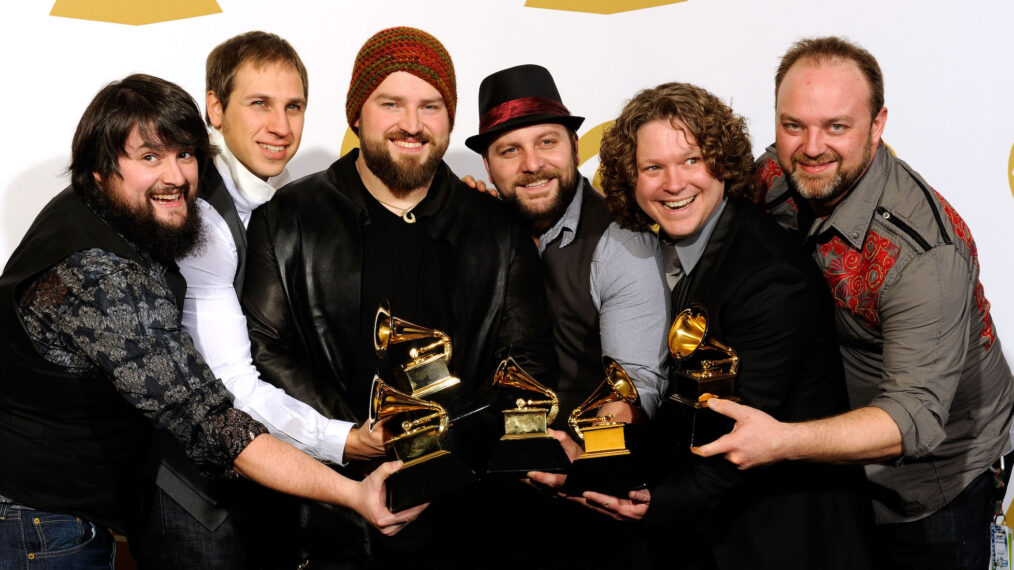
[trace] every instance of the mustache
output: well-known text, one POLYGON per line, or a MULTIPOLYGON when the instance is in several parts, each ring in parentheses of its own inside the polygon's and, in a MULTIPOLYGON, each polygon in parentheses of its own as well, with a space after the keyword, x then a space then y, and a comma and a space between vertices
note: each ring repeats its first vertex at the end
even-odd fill
POLYGON ((515 183, 518 186, 525 186, 541 180, 546 180, 554 178, 559 178, 559 170, 551 168, 544 168, 532 173, 523 174, 518 177, 515 183))
POLYGON ((399 128, 395 128, 388 132, 388 138, 401 138, 412 139, 423 144, 431 142, 431 138, 422 132, 412 133, 406 131, 399 128))
POLYGON ((183 197, 186 200, 192 196, 190 182, 185 182, 181 185, 173 185, 157 184, 149 187, 146 193, 146 197, 150 198, 156 194, 163 194, 178 191, 183 197))
POLYGON ((796 153, 793 157, 793 161, 800 164, 811 166, 825 164, 831 162, 841 162, 842 158, 841 155, 836 152, 828 150, 816 157, 811 157, 802 153, 796 153))

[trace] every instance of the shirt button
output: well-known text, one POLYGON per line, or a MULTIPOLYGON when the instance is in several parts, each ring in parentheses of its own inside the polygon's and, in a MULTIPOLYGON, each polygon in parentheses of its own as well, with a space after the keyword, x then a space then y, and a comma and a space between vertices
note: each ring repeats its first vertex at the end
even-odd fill
POLYGON ((37 517, 33 519, 33 523, 37 525, 41 524, 41 522, 39 518, 37 517))
POLYGON ((857 232, 853 232, 851 235, 852 238, 854 239, 858 239, 859 237, 859 233, 857 232))
POLYGON ((35 554, 33 553, 29 553, 28 555, 28 559, 30 560, 34 560, 35 558, 35 554))
POLYGON ((891 216, 890 212, 885 211, 882 213, 882 217, 886 220, 890 220, 891 216))

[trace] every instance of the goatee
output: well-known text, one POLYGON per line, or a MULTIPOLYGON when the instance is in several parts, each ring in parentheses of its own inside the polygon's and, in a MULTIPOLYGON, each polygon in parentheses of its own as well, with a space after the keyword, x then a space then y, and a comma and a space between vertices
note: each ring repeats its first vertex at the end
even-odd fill
POLYGON ((428 156, 423 160, 406 158, 396 161, 386 147, 386 136, 378 141, 361 136, 360 151, 367 167, 395 195, 405 194, 430 183, 447 149, 449 141, 435 141, 423 135, 406 133, 402 131, 400 135, 406 138, 411 138, 430 146, 428 156))
POLYGON ((513 194, 502 194, 504 200, 513 205, 517 210, 531 225, 533 235, 538 236, 544 233, 556 223, 568 208, 575 193, 581 174, 575 169, 567 170, 568 175, 563 175, 560 171, 553 169, 544 169, 534 173, 523 175, 514 181, 515 186, 524 186, 540 180, 556 178, 558 190, 552 203, 542 208, 537 208, 520 198, 519 193, 515 188, 513 194))

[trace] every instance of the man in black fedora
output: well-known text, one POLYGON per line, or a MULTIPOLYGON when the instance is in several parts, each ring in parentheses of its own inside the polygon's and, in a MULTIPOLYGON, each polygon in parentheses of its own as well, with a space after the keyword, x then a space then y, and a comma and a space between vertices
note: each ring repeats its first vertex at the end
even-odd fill
MULTIPOLYGON (((482 80, 479 91, 480 132, 466 140, 465 145, 482 155, 488 174, 500 196, 527 220, 539 252, 560 370, 557 386, 561 412, 556 424, 562 430, 566 416, 595 390, 605 377, 601 362, 603 354, 615 358, 632 378, 640 395, 640 408, 620 402, 609 404, 598 411, 629 422, 642 420, 658 407, 666 357, 663 340, 667 319, 667 295, 660 261, 654 254, 653 235, 625 230, 612 223, 603 198, 578 171, 577 132, 585 118, 572 115, 563 103, 550 71, 538 65, 521 65, 496 72, 482 80)), ((562 543, 617 543, 609 549, 561 549, 546 564, 576 569, 622 564, 637 567, 644 562, 638 529, 620 524, 566 501, 540 505, 562 543)), ((557 436, 570 444, 560 431, 557 436)))
MULTIPOLYGON (((650 240, 649 236, 621 229, 611 221, 602 197, 578 171, 577 133, 585 118, 572 115, 563 103, 551 73, 541 66, 528 64, 501 70, 483 79, 479 92, 480 132, 466 140, 465 145, 482 155, 490 179, 503 199, 528 220, 541 257, 560 370, 558 389, 563 417, 586 398, 604 378, 601 362, 603 353, 617 360, 632 378, 638 390, 643 410, 651 415, 657 406, 666 356, 661 337, 666 324, 666 295, 660 262, 652 255, 628 255, 638 242, 650 240)), ((629 421, 641 413, 621 403, 611 410, 629 421)))

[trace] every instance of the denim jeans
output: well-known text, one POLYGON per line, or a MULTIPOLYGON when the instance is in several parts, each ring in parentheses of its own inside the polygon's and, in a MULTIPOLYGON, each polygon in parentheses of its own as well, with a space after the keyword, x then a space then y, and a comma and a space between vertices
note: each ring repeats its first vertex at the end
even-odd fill
POLYGON ((115 544, 111 534, 108 530, 74 516, 40 511, 15 503, 0 503, 0 570, 90 570, 97 569, 110 570, 114 568, 115 544))
POLYGON ((875 553, 874 560, 879 567, 886 569, 907 568, 953 570, 982 570, 987 568, 989 556, 989 523, 993 514, 992 495, 994 473, 988 470, 975 479, 950 503, 929 517, 908 523, 876 525, 874 532, 875 553))

